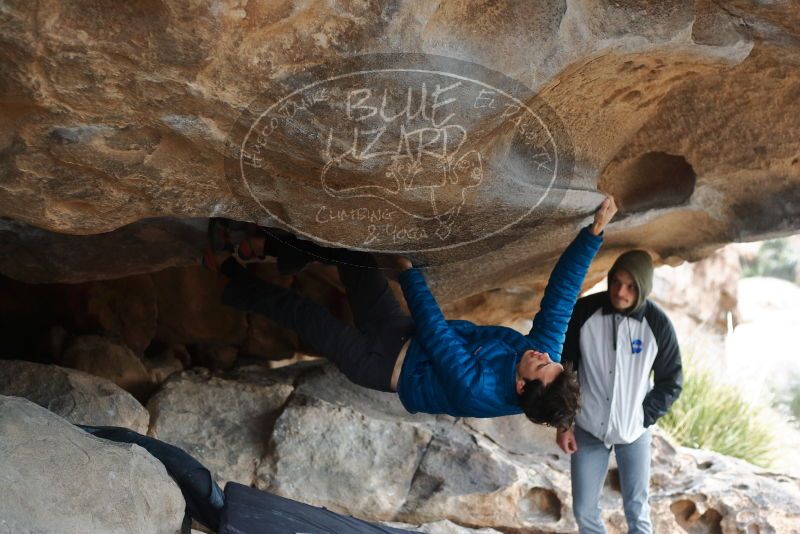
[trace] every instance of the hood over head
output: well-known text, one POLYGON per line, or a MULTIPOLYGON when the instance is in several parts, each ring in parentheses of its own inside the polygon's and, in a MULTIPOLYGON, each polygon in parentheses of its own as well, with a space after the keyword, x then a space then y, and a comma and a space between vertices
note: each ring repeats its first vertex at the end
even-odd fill
POLYGON ((616 271, 621 269, 627 271, 633 278, 637 287, 637 298, 635 304, 625 312, 630 313, 636 312, 644 305, 645 301, 651 292, 653 284, 653 266, 652 259, 648 252, 641 250, 631 250, 619 256, 609 271, 608 276, 609 287, 613 275, 616 271))

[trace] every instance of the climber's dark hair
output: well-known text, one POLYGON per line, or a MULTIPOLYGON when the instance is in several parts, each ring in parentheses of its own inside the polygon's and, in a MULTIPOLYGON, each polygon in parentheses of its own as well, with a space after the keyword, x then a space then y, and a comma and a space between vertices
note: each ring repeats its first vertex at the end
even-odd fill
POLYGON ((580 404, 580 389, 577 374, 573 369, 571 363, 564 364, 564 370, 546 387, 538 380, 526 380, 522 393, 518 395, 519 404, 528 419, 535 423, 561 428, 570 428, 573 424, 575 416, 580 404))

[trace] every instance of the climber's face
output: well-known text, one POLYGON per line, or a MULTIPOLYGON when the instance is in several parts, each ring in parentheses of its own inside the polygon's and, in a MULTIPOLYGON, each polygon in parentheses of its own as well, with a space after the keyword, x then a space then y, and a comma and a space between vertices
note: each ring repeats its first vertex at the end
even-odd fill
POLYGON ((527 381, 539 380, 545 388, 563 372, 563 366, 559 363, 554 362, 547 353, 532 350, 528 350, 523 355, 517 367, 517 389, 519 394, 527 381))

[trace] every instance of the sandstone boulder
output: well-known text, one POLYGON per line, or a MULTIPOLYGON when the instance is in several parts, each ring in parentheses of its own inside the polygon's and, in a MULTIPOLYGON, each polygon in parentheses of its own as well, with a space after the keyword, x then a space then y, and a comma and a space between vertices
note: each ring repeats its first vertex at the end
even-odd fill
POLYGON ((337 406, 318 400, 294 397, 277 421, 270 441, 269 454, 258 470, 258 488, 319 506, 324 506, 338 512, 359 515, 368 509, 370 519, 387 520, 395 518, 407 495, 419 463, 431 438, 430 432, 410 424, 369 418, 347 407, 337 406))
MULTIPOLYGON (((354 386, 331 365, 327 364, 318 369, 298 376, 296 394, 276 424, 268 454, 259 468, 259 487, 297 498, 303 494, 314 503, 373 520, 392 519, 410 524, 429 523, 445 518, 461 525, 514 529, 547 528, 559 533, 573 523, 566 513, 569 495, 568 480, 559 470, 565 464, 543 442, 531 448, 540 454, 512 454, 452 417, 406 413, 395 394, 381 393, 354 386), (317 440, 309 441, 307 436, 316 434, 321 427, 325 429, 317 440), (314 461, 304 462, 302 457, 312 457, 314 461), (373 482, 364 486, 364 478, 373 482)), ((523 440, 530 435, 520 432, 531 424, 517 419, 517 430, 523 440)))
POLYGON ((0 360, 0 395, 23 397, 41 406, 73 423, 100 426, 121 426, 145 435, 149 425, 149 413, 134 397, 111 381, 76 370, 56 366, 39 364, 24 361, 0 360))
POLYGON ((114 443, 91 436, 59 417, 24 399, 2 396, 0 400, 0 478, 4 481, 0 501, 0 517, 5 531, 17 533, 60 532, 77 534, 86 532, 176 534, 180 531, 185 505, 181 492, 161 463, 139 446, 114 443))
POLYGON ((163 385, 161 390, 149 401, 148 406, 151 416, 151 435, 183 449, 204 464, 215 476, 220 485, 231 480, 251 486, 255 480, 256 468, 264 453, 275 421, 293 389, 292 385, 270 378, 266 379, 254 378, 237 381, 227 379, 200 368, 174 375, 163 385))
POLYGON ((543 458, 548 457, 554 461, 567 458, 555 443, 555 430, 545 426, 531 424, 523 414, 511 416, 492 418, 467 418, 463 421, 470 429, 483 435, 500 446, 504 449, 516 454, 535 454, 543 458))
POLYGON ((59 362, 63 365, 105 378, 115 383, 138 398, 146 398, 152 390, 153 385, 148 371, 141 359, 126 346, 112 339, 101 336, 80 336, 73 341, 63 354, 59 362))
POLYGON ((653 472, 651 483, 654 532, 682 529, 689 532, 698 531, 730 533, 747 532, 794 532, 800 520, 800 479, 759 468, 746 462, 709 451, 675 447, 662 437, 654 439, 653 472))

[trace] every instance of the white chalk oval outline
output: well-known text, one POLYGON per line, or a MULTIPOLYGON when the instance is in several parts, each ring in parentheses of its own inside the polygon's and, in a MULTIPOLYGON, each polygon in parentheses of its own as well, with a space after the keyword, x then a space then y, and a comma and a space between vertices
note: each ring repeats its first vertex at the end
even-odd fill
POLYGON ((502 90, 480 81, 460 75, 439 71, 434 71, 423 69, 397 68, 355 71, 312 83, 294 91, 280 99, 260 114, 250 127, 240 146, 239 156, 240 176, 251 197, 266 214, 296 232, 319 242, 338 247, 342 247, 357 251, 396 254, 416 253, 441 251, 475 243, 491 237, 512 227, 529 215, 541 204, 548 195, 558 174, 559 162, 558 146, 550 130, 536 113, 531 110, 527 105, 515 97, 502 90), (388 72, 399 73, 406 72, 439 75, 473 83, 497 92, 516 103, 538 121, 540 125, 546 132, 551 143, 554 148, 555 160, 553 175, 543 195, 527 212, 508 224, 482 237, 449 245, 432 248, 420 249, 392 250, 365 248, 324 239, 295 227, 271 212, 267 207, 262 204, 253 191, 245 175, 243 154, 249 138, 254 129, 271 110, 286 100, 313 87, 333 81, 354 76, 388 72))

